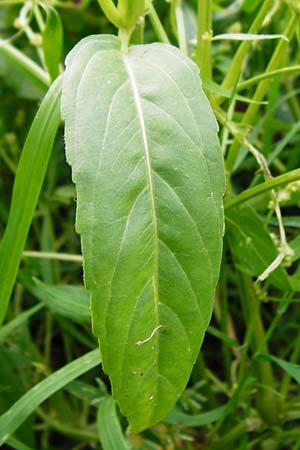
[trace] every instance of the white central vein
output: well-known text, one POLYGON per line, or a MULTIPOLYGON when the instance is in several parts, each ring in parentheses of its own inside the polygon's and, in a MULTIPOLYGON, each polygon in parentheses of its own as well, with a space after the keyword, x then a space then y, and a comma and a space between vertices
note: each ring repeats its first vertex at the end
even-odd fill
POLYGON ((156 211, 154 197, 154 192, 152 175, 152 171, 149 148, 147 135, 142 107, 139 93, 137 85, 132 69, 126 56, 123 56, 123 59, 128 75, 132 89, 135 104, 140 124, 141 130, 141 134, 143 142, 145 154, 145 161, 150 202, 153 226, 154 242, 154 276, 153 280, 154 298, 154 305, 157 325, 159 320, 158 303, 159 298, 158 287, 158 232, 156 211))

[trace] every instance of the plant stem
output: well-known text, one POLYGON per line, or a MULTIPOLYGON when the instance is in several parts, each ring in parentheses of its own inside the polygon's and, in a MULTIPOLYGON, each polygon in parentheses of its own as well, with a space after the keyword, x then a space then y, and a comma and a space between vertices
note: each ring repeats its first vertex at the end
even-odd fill
MULTIPOLYGON (((291 379, 291 376, 287 373, 285 372, 282 382, 280 390, 280 394, 285 398, 288 392, 291 379)), ((291 357, 290 362, 296 364, 299 357, 300 349, 300 340, 298 335, 298 339, 294 342, 296 342, 295 345, 294 350, 291 357)))
POLYGON ((108 20, 118 28, 121 24, 121 15, 118 9, 115 5, 112 0, 98 0, 98 2, 100 6, 108 20))
POLYGON ((22 257, 38 258, 45 259, 51 259, 65 261, 75 262, 82 263, 83 259, 81 255, 77 255, 64 253, 46 252, 32 251, 24 251, 22 255, 24 256, 22 257))
POLYGON ((212 25, 212 0, 198 0, 198 13, 197 11, 198 19, 197 44, 196 48, 195 57, 195 61, 199 67, 201 71, 201 77, 208 79, 212 79, 211 54, 211 47, 212 25))
POLYGON ((279 69, 263 73, 238 84, 237 88, 237 92, 245 89, 263 80, 270 78, 272 78, 278 75, 290 73, 299 72, 300 74, 300 65, 293 65, 295 66, 285 67, 279 69))
POLYGON ((182 52, 186 55, 188 54, 187 47, 186 36, 184 20, 182 9, 182 0, 174 0, 174 12, 176 23, 179 47, 182 52))
POLYGON ((252 188, 247 189, 238 195, 232 198, 225 202, 225 209, 227 210, 237 206, 243 203, 256 196, 260 195, 265 192, 269 191, 277 187, 296 181, 300 180, 300 169, 296 169, 266 181, 252 188))
MULTIPOLYGON (((286 51, 287 43, 285 39, 281 39, 277 45, 276 48, 268 65, 265 74, 275 70, 280 63, 281 58, 285 51, 286 51)), ((226 166, 229 172, 231 172, 234 166, 236 159, 238 155, 239 145, 240 147, 239 141, 235 138, 229 150, 228 155, 226 162, 226 166)), ((258 103, 251 103, 248 107, 240 124, 251 125, 255 122, 256 114, 260 106, 258 103)), ((252 99, 253 101, 258 102, 262 101, 271 81, 270 78, 261 81, 258 86, 252 99)), ((290 41, 298 25, 298 16, 295 14, 293 14, 290 20, 284 33, 283 33, 290 41)))
POLYGON ((165 30, 155 9, 152 3, 149 8, 149 12, 148 16, 155 33, 159 41, 165 43, 170 44, 170 42, 165 30))
MULTIPOLYGON (((224 80, 223 79, 222 87, 226 89, 231 89, 235 84, 239 76, 249 49, 253 43, 250 41, 243 41, 240 45, 234 57, 230 68, 224 80)), ((262 5, 260 10, 257 15, 254 21, 248 31, 248 33, 254 34, 258 32, 260 29, 267 14, 271 8, 273 4, 273 0, 265 0, 262 5)))
POLYGON ((24 76, 32 81, 36 86, 40 88, 44 91, 48 88, 50 84, 50 80, 48 75, 43 69, 17 49, 15 47, 4 41, 0 41, 0 54, 4 55, 4 57, 10 60, 24 76))
MULTIPOLYGON (((263 324, 260 313, 260 308, 259 301, 256 297, 251 278, 243 274, 239 274, 239 286, 242 303, 243 312, 247 323, 256 324, 252 328, 252 337, 251 344, 253 355, 258 351, 262 351, 268 353, 267 343, 261 348, 261 342, 265 342, 265 334, 263 324)), ((257 360, 257 375, 259 387, 257 393, 256 399, 258 412, 265 421, 270 424, 276 423, 278 420, 279 411, 277 399, 271 389, 274 385, 272 370, 271 364, 267 361, 257 360)))

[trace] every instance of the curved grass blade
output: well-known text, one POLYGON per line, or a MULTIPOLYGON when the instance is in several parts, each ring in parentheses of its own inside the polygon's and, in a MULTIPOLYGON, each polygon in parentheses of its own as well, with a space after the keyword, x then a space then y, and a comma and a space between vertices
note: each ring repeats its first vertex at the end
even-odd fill
POLYGON ((90 321, 90 313, 88 292, 81 286, 62 285, 64 284, 57 285, 47 284, 35 278, 34 279, 36 287, 33 288, 33 291, 38 298, 42 299, 53 312, 56 313, 80 323, 90 321))
POLYGON ((89 370, 97 366, 100 362, 100 357, 99 350, 95 349, 58 370, 36 385, 32 388, 24 395, 8 410, 4 414, 0 416, 0 447, 9 438, 26 419, 40 404, 66 385, 89 370))
POLYGON ((118 418, 116 412, 116 406, 115 402, 112 397, 108 396, 100 400, 98 410, 97 419, 97 423, 100 440, 102 446, 104 450, 129 450, 129 447, 124 438, 118 418))
POLYGON ((80 42, 68 56, 63 88, 62 113, 66 123, 66 151, 77 190, 77 231, 81 234, 86 288, 91 292, 93 331, 99 338, 104 370, 111 378, 114 398, 119 402, 123 414, 128 417, 133 431, 139 432, 159 421, 171 410, 187 383, 211 316, 222 249, 223 215, 221 203, 224 190, 223 166, 217 136, 217 125, 202 89, 197 66, 174 47, 164 44, 130 47, 128 54, 121 53, 119 40, 112 36, 92 36, 80 42))
POLYGON ((0 54, 8 64, 12 66, 16 72, 20 74, 20 76, 24 77, 44 93, 48 89, 50 84, 50 80, 48 74, 39 66, 33 61, 9 43, 4 41, 0 41, 0 54))
POLYGON ((12 448, 16 450, 35 450, 33 449, 15 438, 12 437, 7 439, 6 444, 10 446, 10 448, 12 448))
POLYGON ((3 321, 7 308, 10 296, 14 285, 23 251, 46 171, 55 136, 60 122, 60 110, 61 78, 58 78, 48 91, 36 115, 26 140, 19 163, 16 175, 13 191, 10 212, 7 226, 0 244, 0 326, 3 321))
POLYGON ((6 339, 14 330, 15 333, 15 329, 19 327, 29 320, 30 317, 35 314, 43 308, 44 308, 44 303, 40 303, 25 311, 21 313, 13 319, 0 328, 0 343, 6 339))
POLYGON ((44 9, 46 10, 47 17, 44 29, 42 35, 42 42, 44 54, 45 64, 48 70, 48 71, 52 81, 58 76, 59 72, 59 65, 61 60, 63 47, 63 30, 61 20, 59 15, 53 7, 49 5, 44 5, 44 9))
POLYGON ((198 427, 208 425, 220 419, 225 411, 226 406, 221 406, 210 411, 195 415, 190 415, 183 412, 176 408, 164 419, 164 422, 170 424, 182 424, 186 426, 193 427, 198 427))

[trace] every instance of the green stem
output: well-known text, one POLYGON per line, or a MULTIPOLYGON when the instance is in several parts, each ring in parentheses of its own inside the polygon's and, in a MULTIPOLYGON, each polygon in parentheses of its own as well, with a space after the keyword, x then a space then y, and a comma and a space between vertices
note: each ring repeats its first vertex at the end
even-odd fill
MULTIPOLYGON (((291 376, 287 373, 285 372, 282 382, 280 390, 280 394, 281 394, 283 398, 285 398, 288 392, 291 379, 291 376)), ((296 364, 299 357, 300 349, 300 341, 299 336, 295 344, 294 350, 292 354, 290 362, 296 364)))
POLYGON ((75 262, 82 263, 83 259, 81 255, 62 253, 49 252, 29 251, 24 251, 22 255, 24 256, 22 257, 38 258, 43 259, 51 259, 65 261, 75 262))
POLYGON ((174 3, 174 12, 176 23, 179 47, 182 52, 186 55, 188 54, 185 27, 184 20, 182 8, 182 0, 175 0, 174 3))
POLYGON ((201 77, 209 80, 212 78, 211 55, 211 47, 212 25, 212 0, 198 0, 198 20, 197 43, 195 55, 195 61, 199 67, 201 71, 201 77))
MULTIPOLYGON (((221 267, 219 286, 218 290, 219 294, 218 298, 220 306, 220 323, 222 332, 227 336, 229 335, 229 311, 228 307, 227 278, 227 270, 226 265, 223 260, 221 267)), ((230 387, 232 386, 231 375, 231 365, 232 365, 230 348, 226 342, 222 341, 222 350, 224 361, 225 371, 227 382, 230 387)))
POLYGON ((237 206, 245 202, 254 197, 271 190, 277 187, 293 182, 300 180, 300 169, 296 169, 266 181, 252 188, 247 189, 238 195, 230 199, 225 202, 225 209, 228 210, 237 206))
MULTIPOLYGON (((253 355, 259 351, 268 352, 267 344, 264 344, 263 349, 260 344, 265 341, 265 333, 263 323, 261 318, 259 301, 256 297, 251 278, 245 274, 240 274, 239 279, 239 286, 242 302, 242 306, 246 322, 255 324, 252 329, 252 337, 251 344, 253 355)), ((258 412, 265 421, 270 424, 276 423, 278 421, 279 411, 278 399, 271 390, 274 385, 272 370, 271 364, 267 361, 257 360, 257 375, 259 387, 257 393, 256 399, 258 412)))
MULTIPOLYGON (((271 81, 270 78, 261 81, 258 86, 252 99, 254 101, 258 103, 251 103, 248 107, 245 113, 241 122, 242 125, 251 125, 255 122, 256 114, 260 106, 259 104, 263 99, 271 81)), ((277 45, 275 50, 269 63, 266 69, 265 74, 275 70, 280 63, 281 58, 286 50, 287 45, 287 41, 285 39, 281 39, 277 45)), ((231 172, 234 166, 237 157, 240 144, 238 140, 235 138, 229 150, 228 155, 226 162, 227 171, 231 172)), ((290 41, 298 25, 298 16, 295 14, 293 14, 288 24, 284 34, 290 41)))
POLYGON ((149 8, 149 12, 148 16, 155 33, 159 41, 165 43, 170 44, 170 42, 165 30, 155 9, 153 5, 151 4, 149 8))
POLYGON ((227 433, 226 434, 221 436, 215 443, 213 443, 209 446, 209 450, 225 450, 229 449, 232 450, 233 446, 234 441, 235 442, 243 436, 247 431, 247 426, 246 421, 241 421, 239 424, 234 427, 227 433))
POLYGON ((98 0, 98 2, 100 6, 108 20, 118 28, 121 26, 122 17, 118 9, 115 5, 112 0, 98 0))
POLYGON ((48 74, 39 66, 29 58, 22 53, 13 46, 8 43, 4 41, 0 41, 0 54, 4 55, 24 76, 33 82, 36 86, 40 88, 44 91, 49 87, 50 81, 48 74))
MULTIPOLYGON (((221 86, 226 89, 231 89, 236 83, 239 76, 249 49, 253 43, 250 41, 243 41, 240 45, 234 57, 230 68, 221 86)), ((271 8, 273 4, 273 0, 265 0, 262 5, 260 10, 257 15, 254 21, 248 31, 248 33, 254 34, 258 32, 260 29, 266 16, 271 8)))
POLYGON ((142 23, 137 24, 131 35, 130 42, 133 45, 138 45, 143 44, 144 40, 144 20, 140 22, 142 23))
POLYGON ((296 65, 294 66, 286 67, 268 72, 263 73, 245 81, 238 84, 237 88, 237 92, 245 89, 263 80, 270 78, 272 78, 278 75, 285 74, 289 74, 295 72, 300 72, 300 65, 296 65))

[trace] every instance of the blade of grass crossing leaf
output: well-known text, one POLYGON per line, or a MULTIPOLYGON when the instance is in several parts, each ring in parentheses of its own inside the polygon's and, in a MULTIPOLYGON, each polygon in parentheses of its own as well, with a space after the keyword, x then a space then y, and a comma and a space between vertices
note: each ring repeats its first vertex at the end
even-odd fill
POLYGON ((72 381, 96 366, 100 363, 100 354, 98 349, 96 349, 75 360, 52 374, 40 382, 32 388, 15 403, 14 403, 10 409, 0 416, 0 447, 10 437, 26 419, 38 406, 56 392, 72 381))
POLYGON ((124 438, 118 418, 116 412, 116 406, 115 402, 112 397, 106 397, 100 401, 98 409, 97 420, 97 425, 101 443, 104 450, 129 450, 129 447, 124 438))
POLYGON ((4 319, 10 297, 16 277, 28 233, 40 192, 46 171, 55 136, 60 122, 60 107, 61 77, 50 88, 41 105, 35 117, 24 146, 17 171, 13 190, 10 213, 7 226, 2 240, 0 246, 0 325, 4 319))

